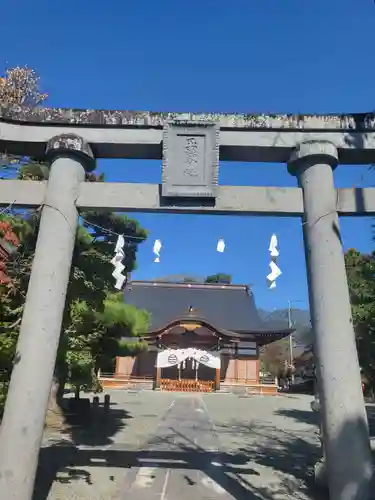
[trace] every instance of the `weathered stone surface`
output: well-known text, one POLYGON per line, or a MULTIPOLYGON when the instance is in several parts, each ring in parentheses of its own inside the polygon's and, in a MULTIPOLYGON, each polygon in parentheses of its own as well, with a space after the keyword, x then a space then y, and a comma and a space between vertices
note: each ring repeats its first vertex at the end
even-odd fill
POLYGON ((174 197, 215 198, 216 190, 218 183, 219 157, 219 126, 213 123, 199 123, 195 122, 189 123, 172 122, 165 125, 163 137, 163 179, 162 192, 163 196, 174 197))
POLYGON ((46 108, 42 107, 32 108, 25 106, 0 103, 0 121, 22 122, 39 124, 86 125, 117 126, 143 126, 161 128, 170 120, 215 122, 219 124, 221 128, 251 129, 328 130, 352 131, 375 130, 375 113, 366 113, 335 115, 280 114, 212 113, 193 113, 189 112, 183 113, 116 110, 101 110, 62 108, 46 108))
POLYGON ((54 137, 48 141, 46 149, 46 156, 49 161, 51 161, 58 156, 64 154, 73 155, 78 155, 83 162, 86 171, 93 171, 95 168, 95 161, 93 153, 89 144, 80 136, 72 134, 63 134, 54 137))
POLYGON ((331 143, 327 141, 310 141, 299 144, 293 151, 288 164, 288 170, 291 174, 296 175, 301 167, 305 168, 306 165, 315 164, 320 162, 327 163, 333 168, 337 167, 339 157, 337 148, 331 143))

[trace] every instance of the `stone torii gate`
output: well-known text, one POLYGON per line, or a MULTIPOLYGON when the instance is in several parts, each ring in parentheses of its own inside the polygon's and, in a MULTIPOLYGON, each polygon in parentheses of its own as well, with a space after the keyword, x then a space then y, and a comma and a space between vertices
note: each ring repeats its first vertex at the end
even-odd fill
POLYGON ((365 412, 338 219, 338 215, 375 215, 375 189, 334 189, 333 170, 338 164, 364 164, 375 162, 375 117, 362 115, 328 116, 256 116, 225 114, 160 113, 37 108, 2 105, 0 109, 0 150, 12 154, 29 156, 50 162, 49 182, 0 180, 0 206, 42 207, 42 216, 11 381, 0 433, 0 500, 31 500, 50 389, 52 381, 77 225, 79 209, 135 212, 294 216, 302 218, 306 257, 312 325, 315 335, 323 418, 323 431, 331 499, 337 500, 364 500, 368 498, 372 467, 367 421, 365 412), (219 159, 232 161, 288 163, 289 172, 298 178, 299 188, 218 186, 219 159), (94 170, 96 158, 163 159, 163 185, 114 183, 85 183, 85 172, 94 170))

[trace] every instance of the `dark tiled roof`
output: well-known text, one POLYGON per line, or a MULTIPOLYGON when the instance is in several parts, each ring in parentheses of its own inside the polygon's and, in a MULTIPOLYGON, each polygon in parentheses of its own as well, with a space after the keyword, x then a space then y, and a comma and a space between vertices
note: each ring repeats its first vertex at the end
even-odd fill
POLYGON ((249 289, 243 285, 197 284, 137 281, 133 281, 130 286, 125 289, 125 302, 134 305, 139 308, 148 310, 151 314, 151 331, 163 328, 174 319, 185 317, 189 317, 189 308, 192 307, 194 315, 204 319, 209 323, 218 328, 231 331, 268 330, 262 322, 258 314, 253 295, 249 289))

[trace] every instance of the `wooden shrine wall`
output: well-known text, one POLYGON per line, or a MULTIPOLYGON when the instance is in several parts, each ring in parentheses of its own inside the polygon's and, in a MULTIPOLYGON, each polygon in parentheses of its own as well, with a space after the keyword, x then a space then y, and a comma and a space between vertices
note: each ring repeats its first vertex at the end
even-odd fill
MULTIPOLYGON (((241 357, 235 358, 228 355, 221 355, 221 371, 220 378, 223 383, 239 383, 247 381, 255 383, 259 383, 259 359, 241 357)), ((147 378, 155 376, 155 370, 156 352, 144 352, 135 357, 116 357, 116 368, 115 375, 123 377, 143 377, 147 378)))
POLYGON ((147 378, 155 376, 155 370, 156 352, 149 351, 151 352, 143 352, 135 357, 129 356, 116 358, 116 364, 115 375, 125 377, 143 377, 147 378))

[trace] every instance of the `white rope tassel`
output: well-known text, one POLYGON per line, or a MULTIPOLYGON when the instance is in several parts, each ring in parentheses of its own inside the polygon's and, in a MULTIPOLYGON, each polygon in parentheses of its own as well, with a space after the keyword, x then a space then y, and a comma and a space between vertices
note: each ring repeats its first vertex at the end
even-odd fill
POLYGON ((281 271, 275 262, 271 261, 270 264, 271 273, 267 276, 267 279, 272 282, 273 282, 282 274, 281 271))
POLYGON ((124 236, 119 235, 116 243, 115 250, 115 254, 111 262, 115 269, 111 275, 116 279, 115 287, 118 291, 122 289, 126 280, 126 276, 121 273, 125 270, 125 266, 121 263, 125 255, 123 248, 125 244, 124 236))
POLYGON ((160 251, 162 247, 161 241, 158 239, 154 241, 153 252, 156 256, 154 260, 155 263, 159 263, 160 261, 160 251))
POLYGON ((219 239, 217 245, 217 252, 222 253, 224 252, 225 248, 225 243, 223 239, 219 239))
POLYGON ((270 241, 269 250, 271 258, 276 258, 279 256, 279 252, 277 248, 278 244, 277 236, 274 234, 273 234, 270 241))
POLYGON ((267 276, 266 278, 268 282, 269 289, 276 289, 276 280, 282 273, 280 269, 276 264, 277 258, 280 254, 278 248, 277 249, 278 244, 277 235, 273 234, 270 241, 269 247, 270 257, 271 257, 270 268, 271 272, 267 276))

